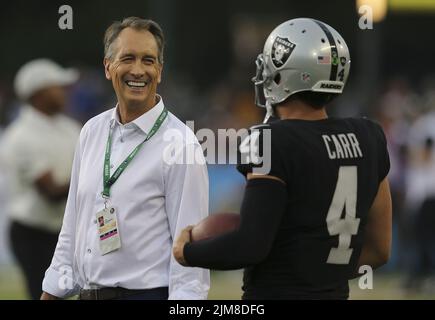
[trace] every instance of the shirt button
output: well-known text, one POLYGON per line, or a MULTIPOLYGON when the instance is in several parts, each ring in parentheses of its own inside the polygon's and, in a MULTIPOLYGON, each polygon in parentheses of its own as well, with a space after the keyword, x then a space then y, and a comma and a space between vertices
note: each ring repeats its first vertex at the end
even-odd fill
POLYGON ((110 168, 114 168, 114 165, 112 164, 111 163, 110 168))
POLYGON ((91 253, 91 249, 87 249, 87 252, 90 253, 91 253))
POLYGON ((94 219, 93 222, 95 224, 98 222, 96 221, 98 220, 94 219))

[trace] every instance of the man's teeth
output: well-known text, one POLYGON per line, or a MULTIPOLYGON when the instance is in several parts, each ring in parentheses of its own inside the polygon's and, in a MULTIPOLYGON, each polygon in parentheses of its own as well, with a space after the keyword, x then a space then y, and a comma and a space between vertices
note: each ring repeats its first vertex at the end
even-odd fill
POLYGON ((126 82, 128 86, 133 87, 144 87, 146 84, 146 82, 142 81, 128 81, 126 82))

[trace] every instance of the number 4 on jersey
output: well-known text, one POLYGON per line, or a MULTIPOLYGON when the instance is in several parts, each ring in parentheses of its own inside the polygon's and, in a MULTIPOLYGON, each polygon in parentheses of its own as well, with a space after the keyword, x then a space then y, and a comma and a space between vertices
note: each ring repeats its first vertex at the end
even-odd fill
POLYGON ((349 264, 353 250, 350 246, 352 235, 356 235, 359 227, 360 219, 356 217, 357 185, 357 166, 340 166, 338 174, 338 178, 333 198, 327 216, 326 220, 329 233, 332 236, 339 235, 339 240, 338 247, 331 248, 327 261, 330 264, 349 264), (345 212, 344 218, 341 217, 344 208, 345 212))
POLYGON ((260 132, 257 128, 257 130, 252 130, 251 134, 246 137, 241 143, 239 149, 240 153, 246 158, 242 159, 242 163, 249 163, 258 164, 260 163, 259 152, 259 140, 260 132))

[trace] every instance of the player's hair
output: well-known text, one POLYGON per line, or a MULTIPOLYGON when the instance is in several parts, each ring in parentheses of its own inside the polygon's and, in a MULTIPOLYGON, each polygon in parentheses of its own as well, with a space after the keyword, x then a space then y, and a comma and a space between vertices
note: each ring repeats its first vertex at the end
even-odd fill
POLYGON ((286 102, 288 101, 299 100, 309 105, 313 108, 316 109, 320 109, 322 108, 331 102, 334 98, 338 96, 338 95, 339 94, 308 91, 304 91, 293 94, 284 101, 286 102))
POLYGON ((116 21, 111 24, 107 29, 104 36, 104 55, 106 59, 112 60, 113 56, 113 48, 112 44, 117 38, 122 30, 129 27, 139 31, 149 31, 154 37, 157 43, 158 49, 158 60, 160 64, 163 64, 164 40, 164 35, 162 30, 160 26, 155 21, 148 19, 144 19, 137 17, 127 17, 120 21, 116 21))

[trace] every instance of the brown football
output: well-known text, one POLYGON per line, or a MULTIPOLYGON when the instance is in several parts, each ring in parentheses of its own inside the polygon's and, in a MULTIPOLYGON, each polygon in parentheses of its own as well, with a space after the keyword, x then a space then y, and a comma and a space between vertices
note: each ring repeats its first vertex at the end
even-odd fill
POLYGON ((240 215, 236 213, 215 213, 205 218, 198 223, 191 231, 191 239, 193 242, 196 241, 212 238, 230 231, 237 229, 240 223, 240 215))

